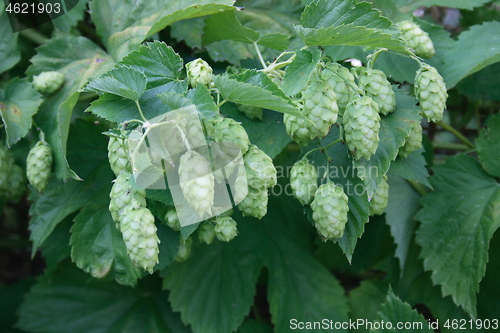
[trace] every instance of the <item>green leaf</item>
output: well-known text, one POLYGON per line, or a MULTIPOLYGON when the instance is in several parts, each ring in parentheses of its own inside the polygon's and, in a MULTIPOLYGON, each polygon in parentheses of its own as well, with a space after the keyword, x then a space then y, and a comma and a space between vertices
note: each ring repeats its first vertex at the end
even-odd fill
POLYGON ((184 41, 190 48, 195 49, 195 48, 202 49, 202 43, 203 29, 205 25, 205 18, 201 17, 183 20, 176 22, 171 25, 171 30, 170 34, 178 41, 184 41))
POLYGON ((353 0, 346 1, 338 0, 331 1, 325 0, 320 0, 312 2, 306 7, 301 16, 300 25, 296 26, 297 32, 307 45, 318 45, 322 46, 333 45, 342 45, 380 47, 391 49, 406 54, 407 52, 402 45, 402 41, 395 38, 391 34, 380 29, 388 29, 391 25, 391 21, 381 16, 380 11, 372 9, 371 3, 364 2, 356 4, 353 0))
POLYGON ((311 51, 307 50, 297 50, 295 58, 290 65, 287 66, 285 74, 283 78, 283 84, 282 89, 287 96, 293 96, 300 92, 306 85, 310 75, 316 67, 321 57, 321 51, 317 49, 311 51))
POLYGON ((12 284, 4 285, 0 285, 0 298, 3 300, 0 303, 0 313, 3 313, 0 317, 0 327, 2 327, 2 333, 8 333, 21 332, 13 328, 17 318, 16 312, 18 307, 22 304, 24 294, 27 293, 35 282, 34 278, 30 276, 12 284))
MULTIPOLYGON (((68 32, 70 31, 72 27, 76 26, 78 21, 80 21, 84 18, 85 12, 87 8, 87 4, 88 0, 80 0, 76 1, 72 1, 72 3, 76 2, 73 8, 64 14, 52 20, 51 20, 53 24, 55 29, 59 31, 68 32)), ((48 3, 48 1, 45 2, 48 3)))
POLYGON ((419 111, 414 97, 408 95, 405 91, 398 89, 394 86, 393 89, 396 95, 396 111, 381 119, 379 135, 380 141, 376 152, 369 161, 364 158, 353 162, 358 171, 358 176, 364 181, 368 195, 371 198, 382 177, 389 169, 392 161, 396 159, 398 153, 398 149, 402 146, 411 128, 412 123, 420 121, 419 111))
POLYGON ((267 110, 264 110, 262 121, 252 121, 239 111, 235 105, 226 103, 221 108, 221 113, 229 116, 242 124, 246 131, 252 144, 256 145, 273 159, 291 142, 291 139, 287 133, 284 125, 282 115, 278 113, 267 110))
POLYGON ((431 187, 429 180, 429 175, 428 171, 426 167, 426 161, 423 155, 423 149, 419 149, 403 159, 399 158, 392 162, 390 168, 391 174, 396 175, 408 180, 413 180, 418 182, 426 186, 431 187))
POLYGON ((489 256, 490 258, 486 271, 485 276, 481 282, 480 287, 481 292, 478 295, 478 318, 487 319, 485 318, 493 319, 497 318, 500 308, 500 299, 497 297, 498 293, 497 289, 500 276, 500 258, 497 253, 500 253, 500 233, 497 232, 490 242, 489 256))
POLYGON ((86 91, 93 91, 99 93, 108 93, 120 96, 136 102, 142 96, 146 88, 146 75, 139 70, 132 67, 122 66, 115 67, 115 68, 104 75, 91 81, 84 89, 86 91))
POLYGON ((21 56, 20 52, 17 45, 17 41, 18 33, 13 33, 6 11, 4 11, 5 7, 3 1, 0 5, 0 59, 3 59, 0 63, 0 74, 4 72, 12 67, 20 60, 21 56))
POLYGON ((500 101, 500 83, 497 79, 500 75, 500 63, 495 63, 461 80, 455 87, 459 93, 465 96, 472 101, 485 100, 483 101, 489 100, 500 101))
POLYGON ((482 165, 487 172, 493 176, 500 177, 500 157, 498 153, 500 150, 500 115, 497 114, 490 117, 487 123, 487 127, 482 129, 476 142, 479 157, 482 165))
POLYGON ((476 293, 479 289, 479 283, 484 274, 488 257, 488 244, 494 232, 500 224, 500 196, 499 185, 485 172, 477 161, 471 157, 464 155, 447 158, 444 164, 435 167, 430 182, 436 190, 424 196, 421 201, 423 207, 416 217, 422 223, 417 233, 417 243, 422 246, 421 258, 424 258, 424 266, 426 270, 432 270, 432 283, 441 285, 443 296, 451 295, 456 304, 463 307, 474 318, 476 314, 476 293))
POLYGON ((439 6, 464 9, 471 10, 475 7, 478 7, 490 1, 488 0, 391 0, 395 3, 400 11, 408 13, 411 13, 420 6, 430 7, 435 5, 439 6))
POLYGON ((210 56, 213 60, 218 62, 227 61, 232 64, 240 66, 240 62, 244 59, 250 58, 254 58, 254 49, 251 45, 233 41, 229 40, 225 40, 223 41, 215 42, 207 46, 206 48, 210 56))
POLYGON ((269 48, 277 50, 282 51, 288 48, 289 44, 290 44, 288 40, 289 39, 289 35, 281 33, 269 33, 271 34, 264 35, 259 39, 258 44, 269 48))
POLYGON ((378 322, 386 323, 379 329, 372 329, 371 332, 402 332, 400 331, 409 332, 424 332, 431 333, 434 331, 429 328, 427 322, 424 317, 415 310, 413 310, 409 304, 402 301, 393 293, 392 289, 389 289, 386 301, 381 307, 381 309, 378 313, 378 322), (400 327, 396 326, 401 324, 405 326, 400 327))
MULTIPOLYGON (((386 299, 387 289, 388 289, 386 285, 378 281, 368 280, 361 281, 360 286, 349 291, 349 304, 351 309, 350 318, 351 320, 355 321, 359 319, 366 320, 372 322, 376 319, 377 313, 386 299)), ((358 326, 355 331, 363 333, 370 331, 367 327, 358 326)))
POLYGON ((123 286, 113 282, 103 282, 91 278, 84 272, 72 265, 64 264, 51 276, 43 276, 26 297, 19 310, 19 319, 17 326, 24 330, 32 332, 59 332, 64 331, 78 333, 100 332, 105 333, 125 332, 144 333, 149 332, 176 333, 189 333, 190 331, 181 323, 178 315, 173 313, 167 301, 168 296, 166 292, 161 291, 158 278, 153 276, 142 279, 135 289, 123 286))
POLYGON ((7 135, 7 143, 9 146, 17 142, 27 134, 32 125, 32 116, 37 112, 38 108, 42 102, 42 96, 33 88, 32 84, 25 79, 14 78, 9 83, 4 90, 0 90, 0 111, 7 135))
POLYGON ((214 82, 224 99, 231 102, 261 107, 276 111, 293 115, 299 117, 303 117, 289 99, 284 96, 282 92, 280 97, 279 89, 275 86, 267 85, 264 89, 259 83, 254 81, 251 83, 241 82, 226 75, 214 76, 214 82), (269 88, 273 90, 265 89, 269 88))
POLYGON ((65 181, 72 179, 79 179, 78 175, 71 170, 66 159, 66 146, 73 108, 78 101, 79 91, 91 77, 96 77, 110 69, 113 63, 112 59, 96 45, 84 37, 63 36, 51 40, 37 49, 37 54, 30 61, 34 64, 27 69, 27 75, 36 75, 44 71, 58 71, 65 75, 65 83, 57 92, 45 99, 35 117, 35 121, 45 134, 45 138, 52 148, 56 175, 58 179, 65 181))
POLYGON ((79 213, 71 230, 72 235, 71 240, 72 249, 71 256, 73 261, 78 267, 96 278, 103 278, 107 277, 115 280, 119 283, 124 285, 135 286, 140 275, 140 272, 131 262, 127 254, 127 250, 120 231, 116 228, 116 224, 112 219, 107 205, 101 208, 87 206, 79 213))
POLYGON ((70 241, 71 233, 70 231, 73 224, 74 214, 70 214, 59 223, 56 226, 40 247, 42 251, 42 255, 47 267, 46 272, 54 271, 62 261, 71 256, 71 250, 70 241))
POLYGON ((90 2, 91 15, 98 32, 107 48, 116 60, 120 60, 129 53, 136 50, 146 38, 162 30, 169 25, 180 20, 214 14, 224 10, 230 10, 234 9, 232 0, 219 0, 214 2, 213 0, 191 0, 170 2, 166 4, 160 0, 155 0, 146 6, 142 3, 134 2, 126 2, 118 0, 104 0, 102 1, 90 2))
POLYGON ((496 41, 500 32, 500 22, 486 22, 481 25, 474 25, 471 29, 460 34, 458 40, 453 45, 452 49, 444 55, 445 64, 441 69, 441 73, 449 89, 453 87, 464 78, 492 64, 500 61, 500 44, 496 41), (471 54, 470 50, 475 50, 471 54), (466 58, 463 54, 467 54, 466 58))
POLYGON ((391 169, 391 175, 388 179, 389 189, 389 200, 387 208, 385 209, 386 217, 386 222, 390 227, 392 235, 397 246, 395 255, 399 260, 402 274, 405 266, 409 248, 413 237, 416 225, 416 221, 414 218, 420 207, 419 201, 420 197, 410 184, 401 177, 392 177, 392 166, 391 169))

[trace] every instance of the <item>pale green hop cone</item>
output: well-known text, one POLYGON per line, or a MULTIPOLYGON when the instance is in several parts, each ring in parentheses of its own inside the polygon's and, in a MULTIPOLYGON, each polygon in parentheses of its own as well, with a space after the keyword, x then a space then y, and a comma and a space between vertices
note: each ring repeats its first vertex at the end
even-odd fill
POLYGON ((33 85, 36 90, 41 93, 51 94, 58 90, 64 82, 65 78, 63 74, 56 71, 46 71, 48 72, 43 72, 38 75, 33 77, 33 85))
POLYGON ((211 209, 214 203, 214 188, 215 182, 210 165, 205 158, 195 151, 189 150, 181 156, 178 171, 181 189, 187 202, 196 212, 201 218, 206 213, 211 215, 211 209))
POLYGON ((412 124, 409 134, 405 139, 404 145, 399 149, 398 154, 400 157, 405 158, 410 154, 415 151, 421 148, 422 144, 422 128, 420 122, 412 124))
POLYGON ((198 58, 186 64, 187 76, 190 86, 194 88, 199 83, 205 86, 210 86, 212 79, 212 69, 209 64, 200 58, 198 58))
POLYGON ((10 200, 15 202, 18 201, 21 196, 25 193, 26 189, 26 181, 24 171, 20 166, 14 164, 12 167, 11 172, 8 178, 8 187, 7 196, 10 200))
POLYGON ((431 58, 435 53, 434 45, 428 34, 424 31, 423 31, 419 25, 411 21, 403 21, 397 24, 398 29, 402 32, 402 37, 406 44, 406 46, 414 50, 415 54, 424 58, 431 58))
POLYGON ((272 161, 272 159, 255 145, 251 145, 248 151, 243 157, 245 165, 246 170, 246 174, 248 181, 248 185, 255 188, 268 188, 276 185, 277 181, 277 171, 272 161))
POLYGON ((329 183, 321 185, 316 192, 311 206, 313 213, 312 215, 315 222, 315 226, 318 232, 324 240, 331 239, 337 239, 342 237, 348 219, 347 214, 349 210, 348 203, 348 198, 341 187, 329 182, 329 183))
POLYGON ((372 98, 379 106, 379 111, 383 116, 395 111, 396 103, 395 94, 384 72, 376 69, 365 69, 360 73, 358 85, 360 89, 364 90, 368 96, 372 98))
POLYGON ((228 216, 217 216, 214 222, 215 226, 214 229, 217 239, 224 242, 228 242, 236 237, 238 232, 237 227, 237 223, 232 217, 228 216))
POLYGON ((370 160, 371 156, 376 152, 379 142, 380 117, 378 105, 368 96, 361 97, 356 96, 352 98, 347 107, 343 118, 345 139, 349 149, 356 160, 363 158, 370 160))
POLYGON ((120 215, 120 228, 127 250, 127 252, 131 260, 136 266, 140 267, 152 274, 154 266, 158 263, 158 255, 159 251, 158 244, 160 241, 157 235, 157 229, 154 223, 154 217, 147 208, 141 207, 142 208, 129 210, 126 215, 120 215))
POLYGON ((445 83, 442 77, 435 68, 424 63, 419 69, 416 74, 414 90, 416 96, 420 104, 421 110, 422 110, 421 115, 430 121, 437 122, 442 120, 444 110, 446 106, 446 101, 448 96, 445 83))
POLYGON ((50 178, 52 167, 52 152, 50 147, 47 143, 43 141, 39 141, 29 152, 27 159, 26 165, 27 171, 27 178, 30 184, 39 192, 43 192, 48 184, 50 178))
POLYGON ((247 117, 252 120, 258 119, 261 120, 263 119, 263 108, 254 106, 241 104, 242 105, 238 105, 238 110, 242 113, 247 117))
POLYGON ((132 173, 131 166, 129 159, 129 151, 127 141, 126 139, 115 137, 110 137, 108 144, 108 159, 112 170, 115 174, 117 176, 123 173, 132 173))
POLYGON ((239 203, 238 207, 242 213, 243 216, 251 216, 256 218, 261 219, 267 214, 268 196, 268 190, 264 188, 258 188, 248 187, 248 193, 244 200, 239 203))
POLYGON ((215 129, 214 140, 221 143, 228 142, 237 144, 241 150, 241 154, 244 155, 248 150, 250 143, 247 132, 242 125, 238 122, 230 118, 224 118, 222 121, 218 122, 215 129))
POLYGON ((203 223, 202 222, 198 230, 198 234, 199 240, 202 243, 211 244, 215 238, 216 237, 214 224, 212 222, 208 221, 203 223))
POLYGON ((165 221, 168 226, 175 231, 180 231, 181 227, 180 223, 175 207, 169 208, 165 216, 165 221))
POLYGON ((290 182, 295 198, 303 205, 309 205, 312 201, 315 193, 318 187, 317 183, 318 179, 318 174, 316 168, 306 159, 302 159, 295 163, 291 170, 290 177, 290 182))
POLYGON ((321 79, 326 82, 334 91, 336 95, 336 102, 338 106, 338 115, 343 115, 346 107, 353 93, 353 88, 351 87, 356 87, 355 78, 349 70, 343 66, 335 62, 331 63, 327 63, 321 72, 321 79))
POLYGON ((389 186, 387 182, 387 177, 385 174, 377 187, 375 192, 373 196, 370 201, 370 216, 377 215, 382 215, 388 203, 389 191, 389 186))
POLYGON ((146 196, 145 190, 141 189, 137 190, 132 188, 132 186, 129 180, 131 174, 122 173, 114 180, 112 188, 110 192, 110 200, 109 209, 112 217, 115 222, 118 229, 121 216, 128 214, 129 211, 133 209, 137 210, 141 207, 145 207, 146 205, 145 194, 146 196))
POLYGON ((182 262, 186 261, 189 257, 191 253, 191 250, 193 242, 191 237, 189 237, 185 240, 184 240, 181 235, 177 253, 173 260, 176 262, 182 262))

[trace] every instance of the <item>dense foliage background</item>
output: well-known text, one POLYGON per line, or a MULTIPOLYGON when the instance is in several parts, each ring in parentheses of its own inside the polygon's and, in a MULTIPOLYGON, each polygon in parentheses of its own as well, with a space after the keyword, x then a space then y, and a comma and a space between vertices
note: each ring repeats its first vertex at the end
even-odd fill
MULTIPOLYGON (((67 14, 35 28, 13 33, 4 6, 0 3, 0 108, 4 125, 0 136, 17 164, 25 168, 28 151, 38 140, 38 126, 53 149, 54 164, 52 178, 42 195, 30 187, 19 201, 0 199, 0 332, 189 332, 202 333, 289 332, 291 319, 306 322, 329 320, 439 321, 439 331, 485 332, 486 319, 500 320, 500 258, 500 235, 495 231, 500 224, 500 0, 444 0, 332 1, 340 9, 326 13, 316 9, 323 1, 294 0, 222 1, 163 1, 82 0, 67 14), (204 245, 195 240, 189 260, 173 264, 179 243, 179 234, 164 224, 165 204, 172 204, 170 196, 158 191, 147 191, 148 206, 155 215, 160 243, 160 261, 152 275, 133 267, 120 234, 107 210, 113 175, 109 166, 105 131, 138 116, 128 101, 82 89, 90 82, 122 63, 143 75, 144 113, 149 119, 165 108, 157 94, 175 92, 207 114, 218 110, 207 90, 188 89, 182 65, 200 56, 219 74, 239 68, 262 68, 255 50, 256 44, 268 64, 284 50, 300 53, 303 63, 286 71, 281 92, 257 79, 245 82, 219 75, 216 80, 225 100, 219 111, 243 124, 252 142, 274 159, 275 166, 284 170, 319 142, 303 149, 291 141, 283 126, 282 113, 294 112, 287 98, 300 91, 300 71, 308 71, 319 49, 333 61, 362 60, 377 48, 386 48, 373 67, 384 71, 393 83, 398 106, 396 112, 382 123, 380 148, 367 166, 373 165, 388 173, 389 203, 383 215, 368 218, 368 194, 350 196, 350 215, 345 235, 337 242, 322 242, 310 221, 310 212, 289 195, 270 195, 267 215, 260 221, 233 211, 239 233, 235 240, 204 245), (391 24, 407 19, 412 18, 432 37, 437 55, 424 61, 438 69, 446 82, 449 96, 443 121, 434 124, 423 120, 424 147, 404 159, 395 158, 408 133, 409 122, 421 119, 412 88, 419 63, 407 55, 391 24), (65 75, 65 85, 53 95, 40 95, 32 86, 32 77, 44 71, 59 71, 65 75), (235 103, 265 106, 263 121, 251 121, 237 110, 235 103), (234 6, 246 8, 233 15, 234 6)), ((381 178, 359 179, 354 171, 355 164, 342 143, 328 148, 334 166, 352 169, 334 181, 362 184, 372 193, 381 178)), ((324 146, 340 136, 335 126, 319 144, 324 146)), ((33 24, 34 15, 17 22, 21 27, 33 24)), ((319 165, 326 163, 324 155, 317 153, 313 160, 319 165)), ((289 183, 286 172, 277 179, 281 187, 289 183)), ((189 236, 195 228, 182 228, 182 236, 189 236)))

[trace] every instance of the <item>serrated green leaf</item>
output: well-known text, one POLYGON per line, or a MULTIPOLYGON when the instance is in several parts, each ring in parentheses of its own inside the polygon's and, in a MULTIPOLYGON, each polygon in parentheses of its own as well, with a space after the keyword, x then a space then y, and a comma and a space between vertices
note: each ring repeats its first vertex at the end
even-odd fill
POLYGON ((207 118, 209 119, 213 117, 218 114, 218 109, 212 96, 208 88, 200 84, 199 84, 193 89, 188 90, 186 96, 196 107, 199 114, 202 118, 207 118))
POLYGON ((479 157, 482 165, 487 172, 493 176, 500 177, 500 153, 499 155, 500 147, 500 114, 492 115, 488 120, 487 127, 482 129, 476 142, 479 157))
POLYGON ((169 189, 146 189, 146 197, 151 199, 154 200, 162 202, 165 205, 172 206, 174 205, 172 196, 169 189))
POLYGON ((378 322, 385 322, 380 329, 372 329, 371 332, 379 333, 386 332, 398 332, 402 331, 407 332, 420 332, 431 333, 434 331, 428 327, 428 324, 424 317, 415 310, 413 310, 409 304, 402 301, 393 293, 392 289, 389 289, 386 301, 381 307, 381 309, 378 313, 378 322), (402 323, 403 327, 396 327, 402 323), (392 327, 388 327, 390 323, 392 327))
POLYGON ((215 42, 207 46, 206 48, 210 56, 213 60, 218 62, 227 61, 232 64, 239 66, 241 61, 248 58, 252 58, 255 56, 253 46, 251 45, 233 41, 229 40, 222 40, 224 41, 215 42), (251 47, 253 50, 250 50, 251 47))
POLYGON ((108 207, 106 205, 101 208, 88 206, 83 209, 75 219, 75 222, 71 230, 71 243, 72 247, 71 256, 73 261, 78 267, 96 278, 109 278, 114 279, 119 283, 124 285, 135 286, 141 274, 139 270, 132 264, 127 254, 127 250, 120 231, 116 228, 116 224, 111 217, 108 207))
POLYGON ((252 121, 239 111, 234 104, 224 104, 221 108, 222 114, 230 116, 233 119, 241 123, 247 133, 252 144, 256 145, 268 155, 272 158, 276 157, 291 141, 291 139, 287 133, 284 125, 282 115, 278 113, 267 110, 264 110, 262 121, 252 121))
POLYGON ((387 207, 385 210, 387 223, 390 227, 391 233, 397 246, 395 255, 399 260, 401 272, 403 272, 416 225, 416 221, 414 218, 420 207, 419 201, 420 197, 410 184, 402 178, 393 176, 392 166, 391 169, 391 175, 388 179, 389 189, 389 199, 387 207))
POLYGON ((4 72, 12 67, 20 60, 21 56, 20 52, 17 45, 17 41, 18 33, 13 33, 6 11, 4 11, 5 7, 3 1, 0 5, 0 59, 3 59, 0 63, 0 74, 4 72))
POLYGON ((434 173, 430 181, 435 190, 424 196, 421 201, 423 208, 417 215, 417 219, 422 222, 417 233, 417 243, 422 246, 421 256, 424 260, 424 269, 432 271, 432 280, 434 284, 440 284, 444 296, 451 295, 455 303, 465 309, 474 318, 476 314, 476 294, 479 288, 479 283, 484 274, 488 257, 488 244, 494 232, 500 224, 500 191, 495 179, 486 174, 478 162, 471 157, 464 155, 459 155, 445 159, 445 163, 434 168, 434 173))
POLYGON ((42 251, 42 255, 47 266, 46 272, 54 271, 62 261, 71 256, 71 249, 70 242, 71 232, 70 232, 73 222, 74 214, 70 214, 59 223, 56 226, 40 247, 42 251))
POLYGON ((181 226, 180 232, 183 240, 185 241, 186 240, 197 230, 201 222, 200 223, 196 223, 185 226, 181 226))
POLYGON ((205 18, 201 17, 197 17, 176 22, 171 25, 171 30, 170 34, 178 41, 184 41, 187 45, 193 49, 197 48, 200 49, 202 48, 202 43, 203 29, 205 25, 205 18))
POLYGON ((391 174, 401 177, 408 180, 413 180, 418 182, 426 186, 431 187, 429 180, 429 173, 426 167, 426 161, 423 155, 423 149, 419 149, 403 159, 397 159, 391 163, 390 170, 391 174))
POLYGON ((379 135, 380 141, 376 153, 372 155, 369 161, 364 158, 359 160, 354 161, 354 165, 358 170, 358 176, 364 181, 368 195, 371 198, 382 177, 389 169, 392 161, 396 159, 399 147, 401 147, 411 128, 412 123, 420 121, 419 109, 416 105, 416 101, 414 97, 410 96, 404 91, 393 86, 396 96, 396 111, 381 119, 379 135))
POLYGON ((79 95, 78 90, 82 88, 90 78, 98 76, 110 69, 113 63, 112 59, 96 45, 84 37, 63 36, 51 40, 37 49, 37 54, 30 61, 34 64, 27 69, 27 75, 36 75, 44 71, 58 71, 65 75, 65 83, 57 92, 45 99, 34 118, 37 124, 44 131, 46 140, 52 148, 56 175, 58 179, 65 181, 72 179, 79 179, 78 175, 71 170, 66 159, 66 146, 73 108, 77 103, 79 95))
POLYGON ((104 75, 91 81, 91 82, 87 84, 84 90, 87 91, 93 91, 99 93, 109 93, 129 99, 136 102, 143 94, 146 88, 146 75, 138 69, 122 65, 115 68, 104 75))
POLYGON ((0 111, 7 135, 7 143, 9 146, 17 142, 27 134, 32 125, 32 116, 37 112, 38 108, 42 102, 42 96, 33 88, 32 84, 25 79, 14 78, 9 83, 4 90, 0 90, 0 111))
POLYGON ((296 53, 295 58, 290 65, 287 66, 285 74, 283 78, 283 84, 282 89, 287 96, 293 96, 300 92, 306 85, 310 75, 316 67, 321 57, 321 51, 317 49, 312 50, 298 50, 296 53))
POLYGON ((106 93, 101 95, 98 99, 93 101, 86 111, 91 112, 97 116, 110 121, 113 122, 119 123, 133 119, 140 119, 140 115, 136 105, 133 101, 113 94, 106 93))
POLYGON ((289 44, 289 35, 281 33, 269 33, 269 34, 261 36, 257 44, 273 49, 277 50, 282 51, 288 48, 289 44))
POLYGON ((500 253, 500 233, 496 233, 490 242, 489 255, 490 259, 486 271, 485 276, 481 282, 480 287, 481 292, 478 295, 478 318, 484 318, 495 319, 500 310, 500 299, 497 297, 498 293, 497 284, 500 278, 500 258, 497 253, 500 253))
POLYGON ((158 332, 167 333, 187 333, 191 332, 181 322, 178 315, 173 313, 167 300, 168 294, 162 291, 157 277, 153 276, 142 279, 135 289, 123 286, 113 282, 103 282, 91 278, 84 272, 72 265, 64 264, 51 276, 43 276, 27 295, 19 310, 19 319, 17 326, 25 331, 48 332, 57 332, 66 331, 76 333, 100 332, 105 333, 125 332, 144 333, 158 332))
MULTIPOLYGON (((377 314, 381 307, 381 305, 386 300, 387 290, 387 284, 378 281, 368 280, 361 281, 360 286, 349 291, 349 302, 351 310, 350 317, 351 320, 355 321, 359 319, 374 322, 376 318, 377 314)), ((362 333, 369 332, 368 327, 358 326, 355 331, 362 333)))
MULTIPOLYGON (((76 3, 73 8, 72 8, 63 15, 51 20, 53 24, 55 29, 59 31, 68 32, 70 31, 72 27, 76 26, 77 22, 83 19, 85 12, 87 8, 87 4, 88 0, 79 0, 77 1, 72 1, 72 3, 76 3)), ((49 3, 48 1, 44 1, 45 3, 49 3)))
POLYGON ((497 40, 500 33, 500 22, 486 22, 481 25, 474 25, 470 30, 462 32, 459 36, 458 40, 453 44, 453 48, 443 56, 445 63, 441 69, 441 73, 449 89, 453 87, 464 78, 492 64, 500 61, 500 45, 497 40), (470 50, 475 50, 471 54, 470 50), (467 57, 462 56, 467 53, 467 57))

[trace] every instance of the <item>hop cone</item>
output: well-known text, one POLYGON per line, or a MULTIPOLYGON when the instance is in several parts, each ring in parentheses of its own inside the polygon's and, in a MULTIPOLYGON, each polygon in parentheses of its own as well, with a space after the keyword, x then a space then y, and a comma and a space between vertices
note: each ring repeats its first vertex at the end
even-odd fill
POLYGON ((403 158, 405 158, 411 153, 421 148, 422 144, 422 128, 420 122, 413 124, 411 128, 408 136, 406 137, 404 145, 399 149, 398 155, 403 158))
POLYGON ((188 203, 197 213, 200 217, 205 213, 211 214, 211 208, 214 203, 214 178, 209 162, 198 153, 192 150, 190 150, 181 156, 178 170, 180 181, 180 186, 185 198, 188 203))
POLYGON ((189 257, 191 252, 192 244, 193 242, 191 237, 189 237, 185 240, 181 239, 183 238, 181 237, 177 253, 173 260, 176 262, 181 262, 186 261, 189 257))
POLYGON ((50 146, 44 141, 39 141, 29 152, 27 159, 27 178, 29 182, 37 191, 42 192, 44 191, 49 181, 52 167, 52 154, 50 146))
POLYGON ((201 243, 211 244, 215 238, 216 234, 215 233, 215 229, 214 225, 210 222, 205 222, 200 225, 199 230, 198 236, 201 243))
POLYGON ((120 228, 127 250, 129 256, 131 260, 135 265, 144 269, 152 273, 154 267, 158 262, 158 256, 159 250, 158 246, 159 240, 156 233, 157 229, 154 223, 154 217, 147 208, 141 207, 141 208, 129 210, 126 215, 121 215, 120 220, 120 228))
POLYGON ((214 137, 215 135, 217 124, 224 119, 224 118, 218 115, 216 117, 208 119, 202 119, 202 123, 209 137, 214 137))
POLYGON ((403 21, 397 25, 402 34, 402 37, 406 44, 406 46, 414 50, 415 54, 424 58, 431 58, 435 53, 434 46, 432 41, 427 33, 421 29, 421 27, 415 23, 410 21, 403 21))
POLYGON ((168 226, 175 231, 180 231, 181 227, 179 219, 175 208, 173 207, 169 209, 168 210, 165 216, 165 221, 168 226))
POLYGON ((356 96, 351 99, 346 109, 343 120, 344 124, 345 140, 353 156, 356 160, 364 157, 368 160, 376 151, 378 146, 379 140, 380 117, 378 111, 379 109, 377 104, 368 96, 360 97, 356 96))
POLYGON ((186 64, 187 76, 189 83, 192 87, 196 87, 197 84, 200 83, 205 86, 209 86, 212 81, 212 69, 209 64, 202 59, 198 58, 186 64))
POLYGON ((332 125, 337 121, 338 111, 337 99, 336 94, 326 81, 321 80, 318 73, 314 73, 309 81, 307 86, 301 93, 301 111, 304 116, 312 122, 309 122, 291 115, 285 113, 284 121, 287 132, 292 138, 296 142, 301 145, 306 146, 315 138, 322 138, 327 135, 332 125))
POLYGON ((319 234, 325 239, 337 239, 342 237, 344 232, 345 226, 347 222, 347 214, 349 210, 348 203, 348 199, 342 188, 331 183, 321 185, 316 192, 311 206, 313 213, 312 215, 315 222, 315 226, 319 234))
POLYGON ((131 166, 129 159, 129 154, 127 142, 126 140, 121 138, 115 137, 110 137, 108 145, 108 159, 112 170, 115 174, 117 176, 123 173, 132 173, 131 166))
POLYGON ((118 229, 119 229, 119 221, 122 216, 128 214, 129 211, 134 209, 136 210, 146 206, 145 194, 146 196, 145 190, 137 190, 133 189, 129 180, 130 174, 121 173, 114 181, 110 194, 110 200, 109 209, 118 229))
POLYGON ((250 143, 247 132, 241 124, 230 118, 224 118, 222 121, 218 122, 215 131, 214 140, 217 142, 229 142, 236 143, 240 148, 243 156, 248 150, 250 143))
POLYGON ((277 181, 277 172, 271 158, 267 155, 255 145, 251 145, 248 151, 244 156, 244 160, 246 169, 246 175, 248 179, 248 184, 255 188, 267 188, 276 185, 277 181))
POLYGON ((0 194, 6 194, 9 190, 10 175, 10 171, 14 164, 13 160, 8 149, 2 144, 0 144, 0 194))
POLYGON ((238 204, 238 207, 241 211, 243 216, 250 216, 255 217, 259 219, 266 215, 267 211, 268 197, 268 193, 267 189, 249 187, 248 194, 245 199, 238 204))
POLYGON ((234 238, 238 234, 237 227, 237 223, 232 217, 228 216, 219 216, 214 220, 215 225, 214 229, 216 237, 221 241, 228 242, 234 238))
POLYGON ((395 94, 385 74, 381 70, 373 69, 366 69, 360 73, 358 85, 360 89, 364 90, 369 97, 370 97, 378 104, 380 114, 386 115, 394 111, 396 106, 395 94))
POLYGON ((353 91, 352 86, 356 86, 354 77, 348 69, 339 64, 334 62, 335 63, 328 63, 321 73, 321 79, 326 82, 334 91, 336 95, 336 102, 338 106, 339 111, 339 115, 343 115, 346 107, 352 95, 353 91))
POLYGON ((381 181, 377 187, 375 192, 373 196, 370 201, 370 216, 383 214, 384 211, 387 206, 388 202, 389 190, 389 186, 387 182, 387 176, 384 175, 381 181))
POLYGON ((17 201, 24 193, 26 189, 26 181, 23 169, 19 166, 14 164, 12 167, 11 172, 8 178, 8 189, 7 194, 8 198, 12 201, 17 201))
POLYGON ((420 104, 422 116, 434 122, 440 121, 442 119, 448 95, 444 81, 442 77, 434 67, 424 64, 416 73, 414 92, 420 104))
POLYGON ((306 159, 302 159, 295 163, 291 170, 290 179, 290 183, 294 193, 294 195, 302 205, 309 205, 312 201, 315 193, 317 189, 317 182, 318 174, 316 168, 306 159))
POLYGON ((263 108, 254 106, 242 104, 238 106, 238 110, 244 114, 247 117, 252 120, 258 119, 261 120, 263 119, 263 108))
POLYGON ((33 77, 33 85, 36 90, 41 93, 51 94, 58 90, 65 80, 64 75, 56 71, 50 71, 46 72, 43 72, 38 75, 33 77))

